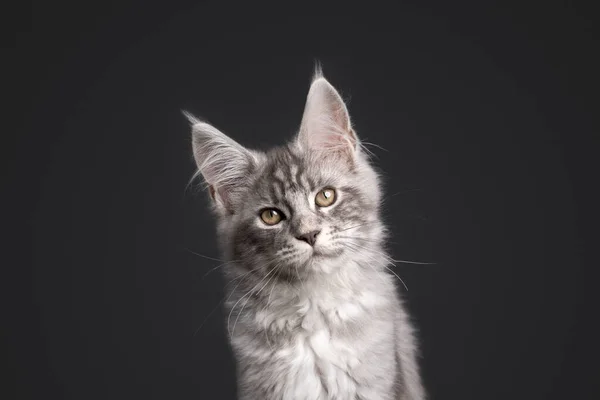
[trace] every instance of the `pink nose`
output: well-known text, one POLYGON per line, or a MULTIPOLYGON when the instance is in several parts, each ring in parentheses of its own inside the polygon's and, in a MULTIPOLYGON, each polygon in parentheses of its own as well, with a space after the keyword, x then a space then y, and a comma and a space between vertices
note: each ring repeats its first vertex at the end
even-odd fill
POLYGON ((315 244, 317 236, 320 232, 320 230, 315 230, 310 232, 300 235, 296 237, 298 240, 304 241, 306 242, 312 246, 315 244))

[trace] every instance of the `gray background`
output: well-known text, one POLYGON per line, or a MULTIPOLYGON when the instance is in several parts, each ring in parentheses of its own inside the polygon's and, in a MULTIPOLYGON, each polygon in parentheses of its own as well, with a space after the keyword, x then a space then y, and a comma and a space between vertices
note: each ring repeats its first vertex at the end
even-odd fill
POLYGON ((205 118, 246 146, 261 148, 285 142, 298 126, 315 59, 322 61, 327 78, 346 96, 359 136, 388 150, 373 147, 386 189, 385 218, 393 232, 393 257, 438 263, 432 266, 400 265, 396 269, 410 288, 405 296, 422 340, 424 381, 433 399, 593 399, 598 392, 597 271, 590 252, 597 236, 593 222, 597 130, 591 128, 596 112, 597 37, 591 10, 583 1, 569 4, 520 2, 518 6, 456 2, 404 2, 395 9, 359 9, 354 16, 344 15, 344 7, 327 11, 303 4, 260 11, 201 2, 130 2, 98 3, 35 2, 24 14, 6 14, 15 26, 5 61, 10 70, 3 78, 12 109, 6 115, 16 126, 3 132, 3 209, 7 236, 2 267, 3 339, 8 391, 18 390, 16 398, 98 399, 232 399, 235 392, 234 372, 219 305, 223 295, 220 274, 205 272, 220 263, 193 254, 217 258, 212 217, 206 212, 206 194, 185 187, 194 170, 187 123, 180 113, 183 108, 205 118))

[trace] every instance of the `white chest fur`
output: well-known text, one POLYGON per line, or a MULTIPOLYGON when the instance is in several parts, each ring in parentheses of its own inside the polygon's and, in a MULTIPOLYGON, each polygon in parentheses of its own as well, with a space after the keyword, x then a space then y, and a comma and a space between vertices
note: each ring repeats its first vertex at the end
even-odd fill
POLYGON ((327 320, 327 314, 322 312, 315 304, 301 317, 300 326, 290 344, 276 351, 274 356, 279 358, 287 364, 289 369, 288 382, 285 389, 291 391, 284 398, 312 399, 331 398, 354 398, 357 386, 349 374, 359 363, 356 350, 346 340, 332 332, 330 325, 333 321, 327 320))
POLYGON ((294 307, 287 305, 278 307, 276 300, 268 310, 256 312, 254 322, 263 330, 267 344, 266 348, 256 347, 253 358, 268 358, 280 369, 275 391, 281 394, 283 399, 304 399, 308 400, 335 399, 354 399, 360 390, 355 378, 355 371, 361 367, 361 352, 365 350, 358 329, 369 320, 370 311, 386 302, 385 298, 370 292, 365 291, 340 298, 329 294, 311 299, 307 297, 298 300, 294 307))

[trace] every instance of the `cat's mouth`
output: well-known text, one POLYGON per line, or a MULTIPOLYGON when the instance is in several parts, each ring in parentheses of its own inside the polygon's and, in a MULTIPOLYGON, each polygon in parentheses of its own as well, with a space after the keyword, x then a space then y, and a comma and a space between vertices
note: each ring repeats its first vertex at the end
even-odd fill
POLYGON ((327 257, 328 255, 320 250, 316 249, 313 248, 311 256, 312 258, 323 257, 327 257))
POLYGON ((320 247, 313 247, 312 250, 310 257, 313 258, 329 258, 334 257, 338 255, 336 252, 328 251, 320 247))
POLYGON ((340 250, 335 250, 322 246, 317 245, 309 248, 303 249, 299 255, 298 260, 302 264, 306 265, 311 264, 316 261, 317 262, 338 257, 340 254, 340 250))

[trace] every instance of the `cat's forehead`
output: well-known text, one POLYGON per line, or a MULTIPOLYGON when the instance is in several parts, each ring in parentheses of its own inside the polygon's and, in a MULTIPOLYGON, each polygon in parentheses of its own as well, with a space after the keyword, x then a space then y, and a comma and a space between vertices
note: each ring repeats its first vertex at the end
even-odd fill
POLYGON ((316 160, 295 146, 282 146, 266 151, 261 167, 257 172, 255 187, 258 193, 262 193, 270 197, 280 198, 292 193, 303 193, 316 191, 327 185, 334 185, 345 180, 343 176, 347 174, 342 168, 324 160, 316 160))
POLYGON ((303 153, 290 146, 282 146, 269 150, 266 154, 264 165, 260 172, 259 181, 264 185, 278 186, 283 192, 287 192, 309 190, 313 190, 316 183, 316 177, 307 158, 303 153))

